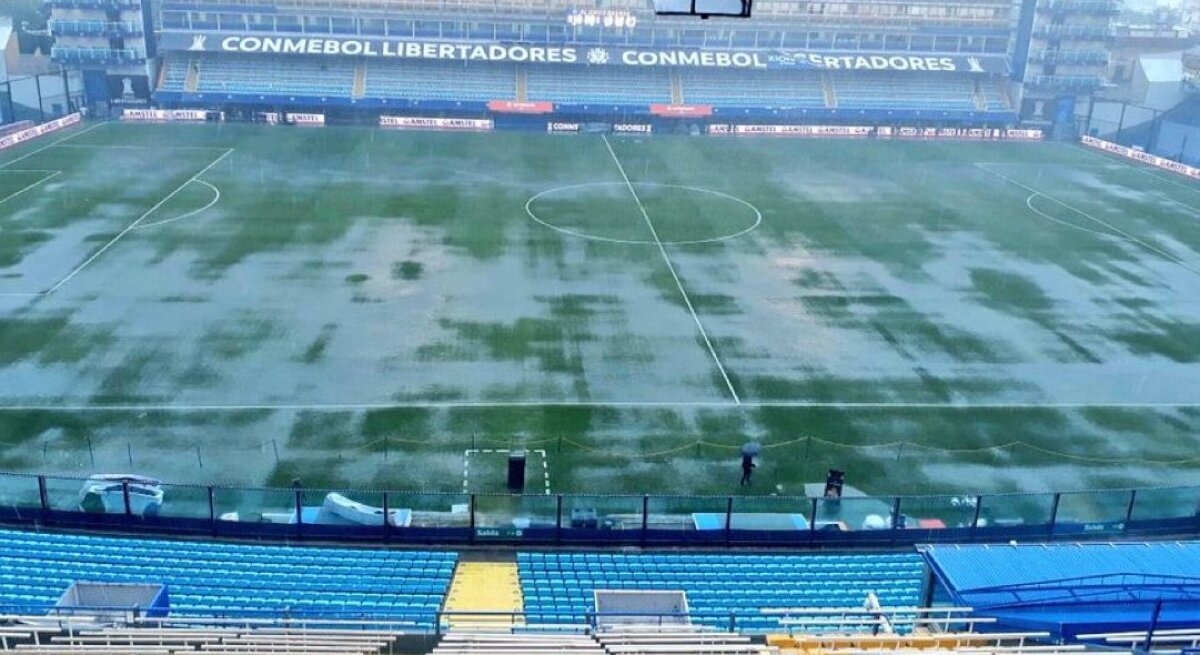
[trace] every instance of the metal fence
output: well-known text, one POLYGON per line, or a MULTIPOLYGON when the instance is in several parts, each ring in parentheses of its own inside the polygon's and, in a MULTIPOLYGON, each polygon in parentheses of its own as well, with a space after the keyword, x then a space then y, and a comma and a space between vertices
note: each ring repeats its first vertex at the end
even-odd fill
POLYGON ((84 106, 82 77, 79 71, 62 70, 55 72, 12 78, 6 81, 0 81, 0 125, 26 120, 41 123, 77 111, 84 106))
POLYGON ((84 503, 86 478, 0 473, 0 523, 214 536, 412 543, 609 544, 691 546, 898 546, 918 543, 1010 540, 1109 539, 1125 536, 1200 536, 1200 486, 1031 494, 987 494, 964 496, 913 496, 824 498, 773 496, 588 495, 580 494, 528 495, 235 487, 162 484, 162 503, 145 510, 135 485, 117 482, 102 505, 84 503), (334 511, 339 501, 361 503, 348 519, 334 511))

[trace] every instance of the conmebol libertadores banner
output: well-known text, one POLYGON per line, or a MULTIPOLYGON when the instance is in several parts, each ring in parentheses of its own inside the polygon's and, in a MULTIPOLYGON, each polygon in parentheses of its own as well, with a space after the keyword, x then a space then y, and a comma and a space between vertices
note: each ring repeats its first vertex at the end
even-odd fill
POLYGON ((673 48, 643 48, 502 43, 475 43, 359 37, 284 36, 229 33, 164 32, 160 36, 159 49, 250 54, 319 55, 460 61, 549 63, 600 66, 667 66, 712 68, 848 70, 865 71, 903 71, 1008 74, 1007 57, 975 55, 924 55, 907 53, 815 52, 772 50, 724 50, 673 48))

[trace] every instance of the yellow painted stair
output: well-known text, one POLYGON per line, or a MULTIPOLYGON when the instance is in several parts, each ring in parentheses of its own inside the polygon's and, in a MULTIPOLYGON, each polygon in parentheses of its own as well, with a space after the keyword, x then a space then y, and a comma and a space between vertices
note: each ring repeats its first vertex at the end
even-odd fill
MULTIPOLYGON (((444 607, 445 611, 523 611, 523 599, 516 562, 472 561, 460 561, 455 569, 444 607)), ((452 614, 446 617, 451 627, 469 627, 473 625, 481 625, 495 627, 497 623, 507 625, 525 623, 522 617, 496 616, 457 616, 452 614)))

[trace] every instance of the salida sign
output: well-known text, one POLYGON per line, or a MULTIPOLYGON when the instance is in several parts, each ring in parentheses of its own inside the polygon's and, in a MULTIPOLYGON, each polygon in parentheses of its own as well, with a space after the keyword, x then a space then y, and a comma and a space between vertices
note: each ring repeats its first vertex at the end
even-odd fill
POLYGON ((662 66, 749 69, 795 69, 990 73, 1008 73, 1006 58, 969 55, 919 55, 904 53, 881 54, 840 52, 761 51, 601 47, 580 47, 568 45, 533 45, 506 43, 478 44, 454 42, 392 39, 294 36, 266 36, 229 33, 200 33, 166 32, 160 36, 160 48, 167 50, 265 54, 323 55, 434 60, 496 62, 519 62, 642 67, 662 66))

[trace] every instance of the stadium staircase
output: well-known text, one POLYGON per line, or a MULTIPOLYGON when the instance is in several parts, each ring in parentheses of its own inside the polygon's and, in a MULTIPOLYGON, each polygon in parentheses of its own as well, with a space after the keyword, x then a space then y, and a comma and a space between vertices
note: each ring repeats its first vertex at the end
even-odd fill
POLYGON ((821 77, 826 107, 832 109, 837 108, 838 105, 836 93, 832 79, 828 73, 822 73, 821 77))
POLYGON ((671 104, 680 105, 684 103, 684 98, 682 84, 680 76, 677 70, 672 69, 670 73, 671 95, 671 104))
POLYGON ((354 75, 354 80, 352 94, 353 99, 362 99, 365 95, 366 61, 359 61, 356 65, 354 75))
POLYGON ((516 71, 516 101, 520 102, 524 102, 528 100, 527 85, 527 74, 524 67, 518 67, 516 71))
POLYGON ((452 612, 523 612, 524 605, 517 564, 514 557, 510 556, 506 560, 484 559, 468 559, 459 562, 454 572, 443 610, 448 613, 447 621, 453 629, 494 628, 497 624, 510 625, 524 623, 523 618, 502 615, 485 616, 456 615, 452 612))
POLYGON ((973 80, 973 98, 976 109, 980 111, 988 111, 988 103, 987 98, 983 91, 981 84, 978 80, 973 80))
POLYGON ((185 91, 194 92, 198 89, 200 74, 200 64, 198 60, 189 59, 187 63, 187 75, 185 85, 185 91))

